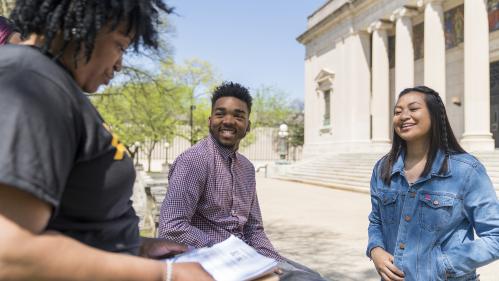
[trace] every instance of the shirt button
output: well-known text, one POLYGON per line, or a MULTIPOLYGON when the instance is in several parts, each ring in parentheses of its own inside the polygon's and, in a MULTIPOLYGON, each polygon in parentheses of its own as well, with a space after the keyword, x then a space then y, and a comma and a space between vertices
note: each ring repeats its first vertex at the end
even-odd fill
POLYGON ((434 200, 436 201, 433 201, 434 206, 435 205, 439 205, 439 201, 438 200, 434 200))
POLYGON ((414 198, 416 196, 416 192, 410 192, 409 194, 411 198, 414 198))
POLYGON ((406 215, 404 218, 406 222, 412 221, 410 220, 412 219, 411 216, 407 215, 406 215))
POLYGON ((399 246, 400 249, 403 250, 405 249, 405 244, 404 243, 400 243, 399 246))

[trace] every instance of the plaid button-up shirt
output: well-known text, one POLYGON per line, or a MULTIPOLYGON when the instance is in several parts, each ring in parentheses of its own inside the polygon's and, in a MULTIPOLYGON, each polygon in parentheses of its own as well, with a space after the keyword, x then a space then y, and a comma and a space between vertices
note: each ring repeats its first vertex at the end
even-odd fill
POLYGON ((169 175, 169 184, 166 197, 162 204, 159 225, 159 236, 199 248, 212 245, 225 240, 232 234, 238 237, 254 248, 262 255, 280 260, 282 259, 265 234, 255 186, 255 169, 249 160, 237 152, 219 145, 211 135, 180 155, 172 165, 169 175))

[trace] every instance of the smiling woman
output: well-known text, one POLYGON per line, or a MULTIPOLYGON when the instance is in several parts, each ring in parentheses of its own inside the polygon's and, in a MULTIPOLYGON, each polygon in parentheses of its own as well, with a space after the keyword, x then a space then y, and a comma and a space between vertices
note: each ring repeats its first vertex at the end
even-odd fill
POLYGON ((499 258, 499 202, 487 173, 481 163, 462 149, 454 135, 447 116, 444 104, 438 93, 428 87, 420 86, 402 91, 395 106, 393 118, 394 129, 392 147, 389 153, 375 164, 371 182, 371 197, 372 211, 369 217, 369 240, 367 255, 371 257, 378 272, 384 280, 478 280, 476 269, 499 258), (481 239, 474 240, 474 231, 481 239))
POLYGON ((9 45, 0 47, 0 121, 0 230, 0 280, 172 280, 213 280, 198 264, 190 263, 172 265, 133 256, 138 255, 151 258, 174 254, 186 250, 185 246, 168 241, 140 238, 137 217, 130 201, 135 177, 133 162, 122 150, 119 140, 109 131, 100 115, 83 92, 95 92, 100 85, 108 83, 121 68, 123 54, 130 44, 137 52, 140 47, 157 48, 157 29, 161 13, 170 13, 171 9, 159 0, 18 0, 12 14, 12 18, 22 37, 21 45, 9 45))

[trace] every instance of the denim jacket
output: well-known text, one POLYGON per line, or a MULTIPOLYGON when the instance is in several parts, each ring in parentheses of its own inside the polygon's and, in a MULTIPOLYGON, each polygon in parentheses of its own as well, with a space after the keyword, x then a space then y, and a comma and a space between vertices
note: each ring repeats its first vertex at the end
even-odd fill
POLYGON ((444 153, 438 151, 428 176, 422 177, 410 186, 404 176, 404 156, 402 152, 393 166, 390 185, 385 184, 381 178, 381 167, 385 157, 375 164, 371 181, 371 195, 372 211, 369 216, 368 240, 367 256, 374 247, 381 247, 394 256, 394 264, 405 273, 405 281, 457 280, 461 281, 476 280, 476 269, 499 258, 499 203, 496 193, 483 165, 475 158, 468 154, 451 154, 448 164, 448 171, 444 174, 438 174, 444 159, 444 153), (474 240, 474 230, 480 239, 474 240))

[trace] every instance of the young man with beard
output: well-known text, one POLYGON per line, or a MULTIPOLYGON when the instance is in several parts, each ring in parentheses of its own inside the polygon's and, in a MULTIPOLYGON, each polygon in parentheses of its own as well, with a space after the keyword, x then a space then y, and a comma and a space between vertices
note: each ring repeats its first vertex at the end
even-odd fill
POLYGON ((280 280, 305 280, 309 281, 324 280, 319 274, 278 254, 265 234, 256 191, 255 168, 249 160, 237 152, 240 142, 250 130, 251 123, 249 118, 252 102, 248 89, 236 83, 228 82, 221 85, 215 89, 212 98, 212 110, 209 119, 209 136, 202 140, 179 156, 172 165, 169 175, 169 185, 166 197, 162 205, 159 226, 159 236, 189 245, 197 248, 210 246, 223 241, 233 235, 243 240, 261 254, 277 260, 283 272, 280 280))

